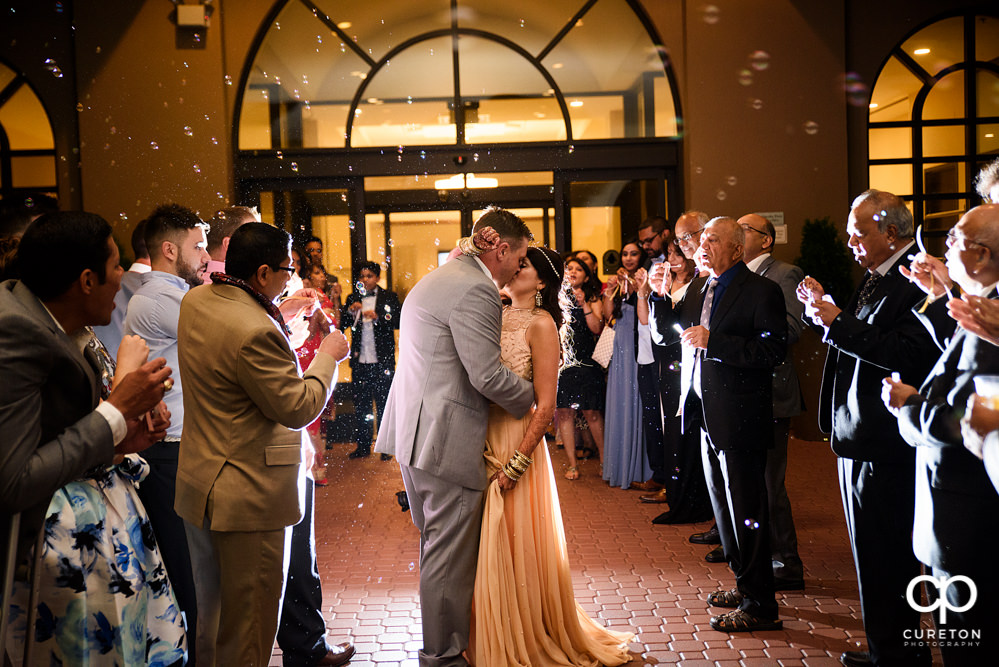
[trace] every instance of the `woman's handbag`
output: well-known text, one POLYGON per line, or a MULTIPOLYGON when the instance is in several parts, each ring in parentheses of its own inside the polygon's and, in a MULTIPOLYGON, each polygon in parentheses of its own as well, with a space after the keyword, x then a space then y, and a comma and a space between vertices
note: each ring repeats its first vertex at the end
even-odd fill
POLYGON ((612 357, 615 333, 613 327, 609 325, 605 325, 596 343, 592 358, 594 361, 604 368, 608 367, 612 357))

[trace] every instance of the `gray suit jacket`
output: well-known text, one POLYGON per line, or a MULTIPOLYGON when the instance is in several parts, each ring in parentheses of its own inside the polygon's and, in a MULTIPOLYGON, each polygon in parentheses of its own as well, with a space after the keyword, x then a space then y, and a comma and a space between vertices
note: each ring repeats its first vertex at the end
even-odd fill
POLYGON ((496 287, 473 258, 460 255, 421 279, 405 299, 401 313, 399 361, 378 435, 375 451, 395 455, 402 465, 411 466, 466 488, 483 489, 487 483, 484 450, 489 401, 496 403, 516 416, 524 415, 534 401, 533 385, 508 370, 500 361, 501 303, 496 287))
POLYGON ((799 340, 804 324, 802 318, 804 306, 796 297, 796 288, 804 278, 804 273, 799 267, 776 259, 769 254, 756 270, 757 274, 776 282, 782 290, 787 311, 787 350, 784 360, 774 370, 773 394, 774 418, 786 418, 795 416, 801 413, 803 406, 803 399, 799 381, 794 364, 792 346, 799 340))
POLYGON ((0 441, 0 515, 5 521, 13 514, 22 512, 22 534, 37 531, 53 492, 94 466, 111 463, 115 452, 111 429, 104 417, 94 411, 100 396, 97 376, 74 342, 63 332, 30 290, 17 280, 0 283, 0 441))

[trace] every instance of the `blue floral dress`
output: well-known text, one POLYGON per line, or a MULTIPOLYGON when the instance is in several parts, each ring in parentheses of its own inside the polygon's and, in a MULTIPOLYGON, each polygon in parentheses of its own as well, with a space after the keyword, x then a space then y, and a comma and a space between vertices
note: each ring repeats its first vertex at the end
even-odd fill
MULTIPOLYGON (((148 665, 156 667, 186 663, 187 644, 184 622, 156 544, 156 539, 135 487, 149 472, 148 464, 137 455, 129 455, 120 463, 91 470, 85 478, 72 482, 57 490, 48 507, 44 524, 45 535, 40 562, 40 580, 32 664, 40 665, 148 665)), ((12 597, 8 644, 14 664, 21 664, 27 620, 27 583, 18 581, 12 597)))

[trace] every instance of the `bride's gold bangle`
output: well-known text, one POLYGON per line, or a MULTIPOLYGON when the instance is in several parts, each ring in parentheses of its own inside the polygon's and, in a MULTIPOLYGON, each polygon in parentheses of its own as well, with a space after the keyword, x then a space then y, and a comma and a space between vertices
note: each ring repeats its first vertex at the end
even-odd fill
POLYGON ((481 255, 483 251, 474 244, 472 237, 463 237, 458 241, 458 246, 463 254, 474 257, 481 255))
POLYGON ((515 482, 519 480, 523 473, 516 470, 508 463, 502 469, 505 475, 510 479, 515 482))

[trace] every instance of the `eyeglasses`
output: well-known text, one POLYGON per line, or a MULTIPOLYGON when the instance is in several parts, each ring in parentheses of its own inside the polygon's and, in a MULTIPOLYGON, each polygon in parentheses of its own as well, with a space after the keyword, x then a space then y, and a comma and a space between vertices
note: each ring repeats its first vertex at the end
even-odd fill
POLYGON ((693 238, 705 230, 705 226, 694 231, 679 237, 675 240, 676 245, 680 246, 681 245, 690 242, 693 238))
POLYGON ((741 225, 744 230, 750 230, 755 232, 765 237, 771 236, 766 232, 755 228, 747 224, 741 225))
POLYGON ((975 245, 984 248, 989 248, 981 243, 961 237, 958 237, 953 229, 947 232, 945 242, 947 247, 950 248, 955 246, 960 242, 964 244, 962 249, 967 250, 969 245, 975 245))
POLYGON ((295 273, 295 268, 292 266, 285 267, 283 266, 270 267, 276 271, 285 271, 291 274, 295 273))

